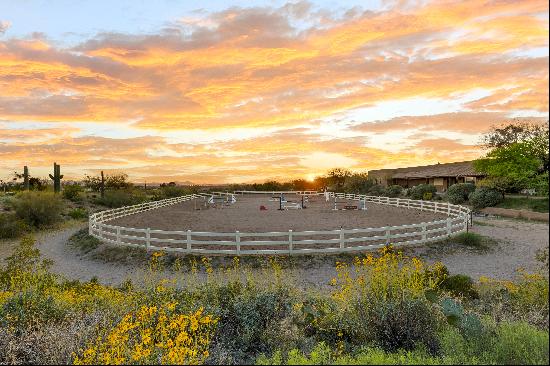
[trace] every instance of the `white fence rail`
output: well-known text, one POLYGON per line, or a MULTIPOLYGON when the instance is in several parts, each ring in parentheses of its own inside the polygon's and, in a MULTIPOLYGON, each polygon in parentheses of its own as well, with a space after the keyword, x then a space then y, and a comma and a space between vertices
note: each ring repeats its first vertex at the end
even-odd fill
MULTIPOLYGON (((454 234, 467 231, 471 220, 470 210, 466 207, 438 201, 422 201, 399 198, 382 197, 329 192, 331 197, 350 200, 363 201, 409 209, 415 209, 447 215, 446 219, 415 224, 383 227, 294 232, 293 230, 270 232, 200 232, 188 230, 178 231, 157 230, 149 228, 132 228, 107 224, 110 220, 195 199, 206 200, 206 195, 194 194, 99 212, 91 215, 89 219, 89 234, 105 242, 119 245, 144 248, 148 250, 178 252, 189 254, 244 255, 264 254, 268 255, 287 254, 338 253, 360 251, 376 249, 390 243, 396 246, 419 244, 440 240, 454 234)), ((321 192, 309 191, 265 192, 239 191, 234 194, 258 193, 269 194, 287 193, 302 194, 325 194, 321 192)))
POLYGON ((232 193, 241 195, 248 194, 272 194, 270 195, 287 194, 308 195, 321 195, 325 193, 323 192, 315 191, 311 190, 301 191, 248 191, 243 190, 239 191, 235 191, 232 193))

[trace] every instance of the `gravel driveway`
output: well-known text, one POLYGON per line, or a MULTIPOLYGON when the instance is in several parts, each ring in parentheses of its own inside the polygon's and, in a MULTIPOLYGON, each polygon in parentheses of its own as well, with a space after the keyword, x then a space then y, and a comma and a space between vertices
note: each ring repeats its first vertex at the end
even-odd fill
MULTIPOLYGON (((539 270, 542 264, 535 259, 537 250, 548 246, 549 227, 547 223, 524 222, 516 220, 483 218, 475 220, 481 224, 474 225, 472 231, 496 240, 496 246, 490 250, 482 252, 446 243, 444 248, 420 246, 407 251, 424 258, 427 262, 442 261, 452 273, 464 273, 475 279, 484 276, 501 279, 512 279, 521 267, 530 273, 539 270)), ((86 225, 80 223, 79 225, 58 231, 46 232, 37 235, 37 245, 43 256, 54 261, 52 270, 70 279, 89 280, 95 276, 103 283, 116 285, 127 279, 131 279, 136 283, 142 282, 146 275, 142 264, 121 264, 94 259, 84 256, 75 249, 68 246, 67 239, 86 225)), ((337 256, 324 256, 303 260, 303 264, 296 265, 291 274, 304 286, 325 286, 335 274, 334 267, 335 260, 343 260, 337 256)), ((0 245, 0 259, 8 256, 13 243, 2 241, 0 245)), ((165 273, 167 277, 173 273, 165 273)))

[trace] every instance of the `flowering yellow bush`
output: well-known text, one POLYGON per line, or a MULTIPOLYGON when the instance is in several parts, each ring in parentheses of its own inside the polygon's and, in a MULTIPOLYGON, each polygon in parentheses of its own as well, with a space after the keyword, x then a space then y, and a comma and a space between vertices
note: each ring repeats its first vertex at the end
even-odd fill
POLYGON ((177 303, 172 302, 159 306, 142 306, 137 312, 126 314, 120 322, 104 336, 97 337, 96 341, 74 358, 74 364, 159 364, 201 364, 209 355, 208 350, 212 335, 217 322, 211 315, 203 315, 203 307, 191 314, 180 314, 175 311, 177 303))
POLYGON ((369 254, 364 258, 355 257, 351 266, 346 263, 336 262, 337 277, 331 280, 331 284, 339 289, 332 295, 336 298, 343 300, 349 299, 353 295, 365 295, 378 300, 383 300, 422 296, 426 290, 436 288, 445 278, 447 271, 440 262, 433 265, 426 265, 422 260, 405 256, 400 252, 396 252, 390 245, 381 249, 378 257, 369 254))

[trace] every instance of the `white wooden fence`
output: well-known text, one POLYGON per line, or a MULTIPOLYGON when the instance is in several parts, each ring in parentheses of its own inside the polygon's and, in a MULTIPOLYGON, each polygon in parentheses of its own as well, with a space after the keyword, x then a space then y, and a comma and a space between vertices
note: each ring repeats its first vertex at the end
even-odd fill
MULTIPOLYGON (((363 201, 409 209, 415 209, 447 215, 446 219, 414 224, 373 228, 361 228, 318 231, 309 231, 243 232, 210 232, 157 230, 149 228, 132 228, 107 224, 110 220, 196 199, 204 200, 206 195, 193 194, 99 212, 91 215, 89 219, 89 234, 105 242, 119 245, 144 248, 148 250, 208 255, 253 255, 264 254, 269 255, 355 252, 376 249, 390 243, 395 246, 411 245, 436 241, 467 230, 471 220, 470 210, 466 207, 438 201, 427 201, 338 193, 331 193, 331 197, 342 199, 363 201)), ((263 193, 276 194, 284 192, 269 192, 239 191, 234 194, 263 193)), ((310 191, 300 192, 313 195, 325 193, 310 191)), ((298 191, 289 191, 284 193, 298 193, 298 191)))

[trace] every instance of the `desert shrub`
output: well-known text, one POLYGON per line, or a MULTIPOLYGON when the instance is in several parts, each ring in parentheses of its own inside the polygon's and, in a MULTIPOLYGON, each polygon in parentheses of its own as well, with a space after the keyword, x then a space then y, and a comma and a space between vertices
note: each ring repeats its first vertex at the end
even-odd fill
POLYGON ((502 194, 498 191, 494 189, 485 187, 478 187, 474 192, 469 195, 469 200, 472 205, 474 209, 481 209, 487 207, 491 207, 495 206, 500 203, 503 199, 502 194))
POLYGON ((388 351, 401 347, 409 349, 422 345, 431 351, 437 350, 437 341, 435 335, 437 320, 431 307, 426 301, 425 296, 426 291, 435 290, 443 279, 446 272, 440 264, 428 266, 418 259, 405 257, 400 253, 395 252, 391 247, 386 247, 379 257, 369 255, 363 259, 356 258, 351 266, 344 263, 337 263, 337 276, 331 283, 338 288, 332 295, 335 300, 335 305, 325 302, 307 305, 316 309, 310 313, 316 314, 310 322, 320 340, 333 344, 343 339, 357 346, 366 343, 373 342, 388 351))
POLYGON ((539 364, 544 365, 549 363, 549 338, 548 331, 541 331, 525 323, 520 322, 518 323, 503 323, 498 326, 494 349, 494 360, 498 364, 516 365, 521 364, 539 364))
POLYGON ((468 200, 469 195, 475 191, 475 185, 470 183, 459 183, 453 185, 449 187, 446 193, 446 197, 449 202, 453 204, 459 204, 463 203, 468 200))
POLYGON ((437 317, 434 317, 433 310, 427 300, 419 299, 376 302, 367 305, 364 309, 369 309, 365 317, 370 332, 372 332, 373 341, 384 350, 388 352, 395 352, 401 349, 408 350, 412 350, 421 346, 426 348, 431 354, 435 354, 439 348, 439 344, 437 338, 437 317))
MULTIPOLYGON (((548 363, 548 326, 541 323, 538 330, 526 324, 510 321, 524 316, 532 323, 527 307, 548 315, 548 280, 541 276, 527 276, 518 282, 500 281, 492 284, 490 294, 502 296, 495 301, 483 290, 478 300, 455 299, 439 292, 448 272, 440 265, 427 265, 416 258, 408 258, 388 247, 379 254, 354 259, 352 264, 338 263, 337 274, 330 292, 294 287, 279 263, 272 264, 272 270, 257 276, 235 260, 233 267, 214 269, 207 257, 197 262, 193 256, 190 271, 173 282, 163 278, 164 272, 159 260, 161 253, 152 254, 144 285, 134 286, 129 282, 117 287, 102 285, 96 280, 87 282, 67 281, 49 271, 47 262, 42 260, 32 238, 25 237, 5 263, 0 264, 0 364, 30 364, 104 363, 147 364, 167 363, 184 364, 199 363, 318 364, 445 364, 548 363)), ((77 237, 88 240, 86 231, 82 230, 77 237)))
POLYGON ((211 311, 219 317, 218 327, 214 341, 214 348, 211 361, 224 363, 228 361, 240 363, 247 363, 253 361, 250 356, 255 356, 262 352, 272 352, 272 345, 267 336, 278 323, 289 315, 291 311, 291 303, 288 292, 284 289, 278 290, 264 290, 254 287, 244 287, 236 282, 228 286, 220 287, 214 292, 210 294, 210 301, 218 305, 211 311))
MULTIPOLYGON (((394 353, 386 352, 380 348, 368 347, 361 348, 356 354, 340 354, 339 350, 330 348, 326 343, 320 342, 307 354, 298 349, 294 349, 285 354, 279 351, 274 353, 270 358, 262 354, 256 361, 256 365, 390 365, 413 364, 454 364, 454 359, 435 357, 428 354, 422 349, 411 351, 406 351, 402 350, 394 353)), ((464 363, 472 363, 474 359, 464 363)))
POLYGON ((29 225, 36 227, 41 227, 50 226, 60 221, 64 206, 63 202, 59 196, 49 192, 25 192, 20 194, 16 200, 13 203, 15 211, 18 217, 25 221, 29 225))
POLYGON ((461 275, 459 274, 446 277, 441 284, 440 287, 441 288, 448 291, 455 296, 469 298, 473 299, 478 297, 477 291, 476 291, 474 286, 474 282, 471 277, 465 275, 461 275))
POLYGON ((433 185, 427 184, 420 184, 409 189, 409 194, 411 198, 411 199, 418 200, 425 199, 423 200, 428 200, 432 198, 436 193, 437 192, 437 188, 433 185))
POLYGON ((136 190, 110 190, 105 192, 104 197, 99 197, 95 199, 95 203, 112 208, 118 208, 123 206, 127 206, 141 203, 145 201, 146 199, 145 195, 141 192, 136 190))
POLYGON ((69 184, 71 185, 67 185, 63 186, 63 197, 69 200, 74 202, 78 202, 82 200, 81 193, 84 189, 78 184, 69 184))
POLYGON ((9 298, 2 306, 0 310, 0 325, 18 328, 24 328, 35 327, 43 324, 58 323, 65 319, 69 311, 62 307, 53 296, 45 296, 40 291, 32 290, 28 290, 9 298))
POLYGON ((210 315, 203 315, 203 308, 189 314, 183 314, 176 311, 176 302, 171 302, 158 306, 142 306, 138 311, 127 313, 116 326, 90 345, 74 359, 74 364, 126 364, 130 363, 145 364, 201 364, 209 356, 208 349, 217 320, 210 315))
POLYGON ((88 217, 88 213, 86 209, 80 208, 74 208, 68 212, 68 216, 69 216, 73 219, 77 220, 80 219, 84 219, 88 217))
POLYGON ((463 232, 453 236, 451 241, 456 242, 468 247, 479 248, 483 245, 483 238, 484 237, 479 234, 471 232, 463 232))
POLYGON ((23 234, 29 228, 24 221, 18 218, 15 214, 11 213, 0 213, 0 239, 13 238, 17 237, 23 234))
POLYGON ((155 199, 161 199, 177 197, 189 194, 192 192, 190 190, 184 187, 174 186, 165 186, 159 188, 155 195, 155 199))
POLYGON ((526 322, 541 329, 548 329, 549 323, 549 281, 545 276, 538 274, 529 274, 521 271, 519 278, 515 281, 499 280, 495 280, 485 277, 481 277, 476 287, 481 300, 478 304, 478 312, 488 314, 498 321, 503 319, 511 321, 521 321, 526 322))
POLYGON ((376 184, 370 187, 367 192, 367 195, 376 196, 383 196, 385 193, 385 189, 383 186, 376 184))
POLYGON ((78 231, 69 238, 68 243, 70 245, 81 250, 82 252, 87 253, 99 247, 102 242, 98 239, 88 234, 88 229, 86 228, 78 231))
POLYGON ((391 185, 385 189, 384 195, 388 197, 397 197, 401 195, 403 190, 401 186, 397 185, 391 185))

